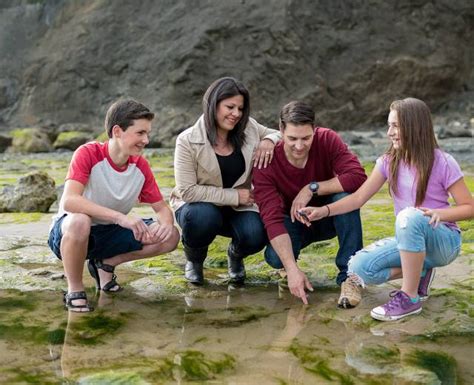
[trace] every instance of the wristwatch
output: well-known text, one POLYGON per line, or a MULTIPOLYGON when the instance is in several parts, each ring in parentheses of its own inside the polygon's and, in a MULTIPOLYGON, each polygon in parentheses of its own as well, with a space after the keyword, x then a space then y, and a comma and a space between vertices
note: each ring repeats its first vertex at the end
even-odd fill
POLYGON ((315 181, 309 183, 309 189, 313 194, 314 195, 318 195, 319 184, 315 181))

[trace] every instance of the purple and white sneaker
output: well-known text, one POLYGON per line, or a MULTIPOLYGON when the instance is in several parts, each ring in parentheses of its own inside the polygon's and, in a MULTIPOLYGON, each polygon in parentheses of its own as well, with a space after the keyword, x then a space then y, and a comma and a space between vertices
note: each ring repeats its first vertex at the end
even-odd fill
POLYGON ((419 314, 422 310, 421 301, 418 300, 417 302, 413 303, 409 296, 401 290, 395 290, 390 293, 391 298, 386 304, 377 307, 372 310, 370 314, 375 319, 383 321, 394 321, 405 317, 410 315, 419 314))
POLYGON ((425 276, 420 278, 420 280, 418 288, 418 294, 420 298, 420 301, 425 301, 428 299, 431 285, 433 281, 435 274, 435 269, 433 268, 427 270, 425 276))

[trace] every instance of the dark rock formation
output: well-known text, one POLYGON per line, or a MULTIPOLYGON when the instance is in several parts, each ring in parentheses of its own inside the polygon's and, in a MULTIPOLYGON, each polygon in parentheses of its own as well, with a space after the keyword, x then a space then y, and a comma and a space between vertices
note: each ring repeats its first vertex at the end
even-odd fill
POLYGON ((47 212, 52 204, 57 198, 54 181, 47 173, 39 171, 30 173, 19 179, 17 185, 13 186, 5 186, 0 193, 0 212, 47 212))
POLYGON ((0 134, 0 153, 5 151, 11 144, 12 143, 12 139, 11 137, 6 135, 0 134))
POLYGON ((101 129, 105 111, 110 103, 120 97, 133 97, 150 106, 157 114, 153 144, 171 146, 177 133, 194 122, 200 113, 200 100, 210 81, 225 75, 232 75, 243 80, 250 90, 252 99, 252 115, 264 124, 275 127, 280 106, 291 99, 304 99, 317 108, 318 124, 340 130, 367 128, 371 124, 384 124, 389 103, 395 98, 414 96, 426 100, 433 109, 445 112, 447 108, 472 116, 474 84, 472 57, 474 2, 459 0, 342 1, 282 0, 263 2, 257 0, 209 1, 204 0, 144 2, 121 0, 106 2, 95 0, 72 1, 60 0, 35 1, 9 0, 0 4, 0 126, 7 128, 38 125, 51 127, 72 122, 80 122, 101 129))

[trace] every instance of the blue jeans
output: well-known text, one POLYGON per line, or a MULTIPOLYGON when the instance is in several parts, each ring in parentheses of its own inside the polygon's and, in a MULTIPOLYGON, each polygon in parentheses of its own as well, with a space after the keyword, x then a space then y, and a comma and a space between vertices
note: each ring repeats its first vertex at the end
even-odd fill
POLYGON ((260 251, 264 248, 268 241, 267 235, 260 217, 258 213, 251 211, 236 211, 227 206, 217 206, 211 203, 201 202, 194 202, 185 204, 176 211, 176 219, 182 230, 182 242, 187 248, 200 250, 207 248, 213 241, 217 235, 231 238, 231 245, 234 254, 243 258, 249 255, 254 254, 260 251))
MULTIPOLYGON (((336 281, 339 286, 347 278, 348 262, 351 256, 362 248, 362 229, 359 209, 345 214, 327 218, 313 222, 309 228, 298 221, 292 222, 290 216, 285 216, 284 223, 290 237, 295 258, 297 259, 301 250, 312 243, 333 238, 338 236, 339 248, 335 261, 339 271, 336 281)), ((283 268, 283 265, 279 257, 270 244, 265 251, 265 259, 269 265, 275 268, 283 268)), ((332 195, 326 196, 322 204, 328 204, 343 198, 349 194, 345 193, 338 193, 332 195)))
POLYGON ((430 218, 423 215, 420 210, 411 207, 400 211, 396 218, 395 227, 396 236, 380 240, 372 244, 355 254, 349 262, 349 273, 355 273, 367 284, 380 284, 389 280, 391 276, 391 268, 401 268, 400 250, 412 252, 426 252, 423 269, 426 270, 435 267, 447 265, 453 261, 459 254, 461 246, 461 233, 441 223, 435 229, 428 223, 430 218))

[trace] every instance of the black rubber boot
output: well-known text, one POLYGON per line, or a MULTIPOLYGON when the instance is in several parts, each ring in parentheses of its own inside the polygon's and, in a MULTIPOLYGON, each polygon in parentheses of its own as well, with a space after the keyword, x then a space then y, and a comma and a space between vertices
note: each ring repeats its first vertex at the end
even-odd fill
POLYGON ((228 259, 227 257, 228 263, 228 271, 231 283, 241 284, 245 281, 246 275, 245 267, 243 261, 244 257, 235 252, 231 244, 230 244, 227 251, 228 259))
POLYGON ((203 272, 203 264, 205 259, 207 255, 207 251, 208 247, 196 248, 190 248, 183 244, 185 254, 187 261, 185 267, 185 278, 191 283, 197 285, 203 285, 204 281, 203 272))

